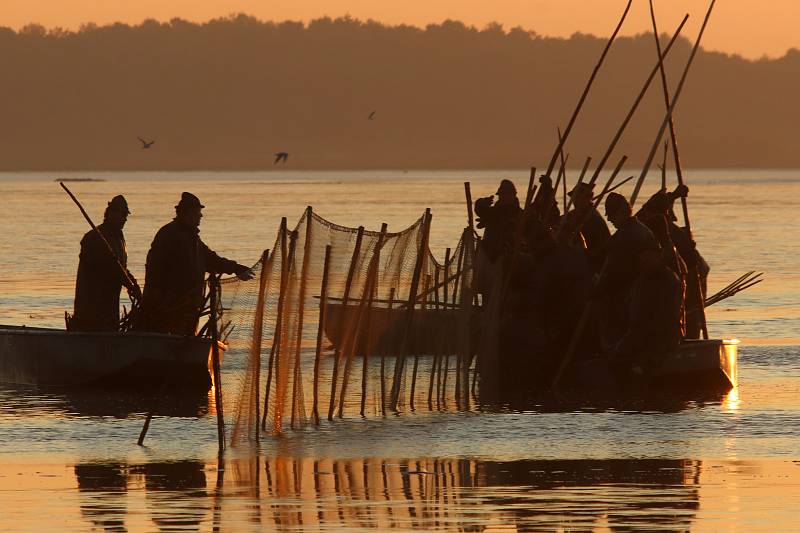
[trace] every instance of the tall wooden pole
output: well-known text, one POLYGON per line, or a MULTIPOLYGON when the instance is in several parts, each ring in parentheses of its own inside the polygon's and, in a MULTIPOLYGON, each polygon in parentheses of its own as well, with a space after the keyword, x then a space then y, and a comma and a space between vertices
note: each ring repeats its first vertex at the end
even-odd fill
POLYGON ((362 368, 362 390, 360 410, 361 417, 365 415, 365 407, 367 392, 368 376, 369 353, 372 348, 372 341, 371 328, 373 309, 373 304, 377 290, 377 286, 378 274, 380 266, 380 254, 383 247, 388 229, 388 224, 382 223, 379 239, 371 262, 368 278, 372 275, 372 281, 369 285, 369 299, 367 304, 366 331, 366 345, 364 348, 362 368))
POLYGON ((634 206, 643 183, 649 170, 656 152, 660 144, 666 129, 677 105, 690 69, 698 50, 706 28, 716 0, 711 0, 710 4, 699 33, 691 52, 679 82, 661 125, 658 133, 637 182, 630 200, 631 207, 634 206))
POLYGON ((615 29, 609 39, 600 57, 593 70, 581 96, 565 129, 562 138, 552 156, 547 168, 545 175, 549 178, 553 172, 558 156, 570 134, 577 118, 589 93, 595 79, 607 55, 627 16, 633 0, 628 0, 624 11, 615 29))
POLYGON ((606 151, 600 160, 591 180, 590 183, 594 183, 603 169, 609 158, 613 152, 626 128, 644 97, 653 79, 663 64, 663 60, 669 52, 679 36, 685 24, 689 17, 688 13, 683 19, 669 42, 663 53, 659 55, 658 62, 651 71, 623 121, 614 136, 606 151))
POLYGON ((267 270, 267 266, 269 258, 269 250, 267 249, 262 253, 261 262, 261 269, 259 277, 259 293, 257 299, 257 306, 254 318, 253 333, 253 339, 251 349, 251 357, 254 362, 253 365, 255 371, 254 380, 254 384, 255 432, 254 438, 258 443, 260 439, 259 421, 260 419, 260 385, 261 363, 261 355, 263 335, 263 320, 266 294, 267 270))
POLYGON ((210 303, 211 307, 210 312, 210 327, 212 347, 212 365, 214 377, 215 401, 216 406, 218 439, 219 453, 225 450, 225 425, 223 407, 223 402, 219 347, 217 322, 218 314, 218 293, 220 289, 218 274, 211 274, 209 278, 209 283, 211 294, 210 303))
MULTIPOLYGON (((677 179, 679 185, 684 185, 684 179, 681 159, 679 153, 674 121, 674 117, 670 112, 669 117, 669 133, 677 179)), ((697 292, 699 300, 697 310, 700 314, 701 328, 704 338, 708 340, 708 333, 704 307, 704 300, 699 271, 689 282, 697 285, 697 292)), ((685 227, 690 241, 693 238, 686 196, 680 196, 685 227)), ((657 53, 661 56, 661 48, 654 8, 653 1, 649 0, 650 12, 657 53)), ((670 97, 666 73, 662 62, 660 70, 665 107, 669 111, 670 103, 670 97)), ((666 190, 665 178, 666 170, 666 145, 665 147, 664 168, 662 172, 662 187, 666 190)))
POLYGON ((474 225, 473 204, 472 200, 470 182, 466 181, 468 182, 464 182, 465 195, 466 199, 468 219, 468 226, 473 229, 474 225))
MULTIPOLYGON (((360 226, 357 231, 357 236, 350 263, 341 304, 342 308, 341 315, 341 321, 339 329, 339 342, 344 344, 347 331, 347 308, 350 298, 350 293, 355 272, 359 259, 363 239, 364 227, 360 226)), ((334 414, 336 403, 336 393, 339 369, 339 361, 341 353, 340 348, 337 347, 334 354, 332 378, 331 383, 331 392, 329 403, 328 420, 332 420, 334 414)))
POLYGON ((315 424, 319 425, 320 420, 319 416, 318 403, 319 373, 324 332, 324 326, 326 318, 327 298, 327 290, 330 266, 330 260, 332 245, 327 245, 325 251, 324 265, 321 285, 320 298, 319 320, 316 345, 314 369, 313 382, 313 397, 312 416, 315 424))
POLYGON ((262 431, 266 431, 266 421, 268 414, 269 399, 276 355, 279 351, 283 319, 283 310, 286 288, 288 262, 287 223, 286 217, 282 217, 279 232, 279 243, 281 251, 281 269, 279 295, 278 303, 276 313, 276 322, 272 342, 268 364, 268 370, 267 381, 265 385, 265 391, 261 424, 262 431))
POLYGON ((294 428, 296 424, 296 414, 298 394, 298 387, 300 387, 301 375, 300 367, 301 363, 301 352, 303 332, 308 270, 311 253, 312 226, 313 218, 313 210, 311 206, 307 206, 305 215, 306 223, 306 231, 304 239, 304 245, 298 301, 298 319, 295 341, 296 345, 294 357, 294 369, 292 386, 293 388, 291 418, 290 426, 294 428))
POLYGON ((432 216, 429 208, 427 208, 423 220, 422 237, 417 252, 417 258, 414 271, 412 277, 408 300, 410 302, 406 310, 404 333, 404 338, 401 344, 401 350, 396 359, 392 387, 390 394, 390 409, 396 411, 400 392, 401 380, 404 371, 405 357, 408 346, 408 338, 411 333, 412 322, 416 303, 418 288, 424 265, 428 255, 428 244, 431 221, 432 216))

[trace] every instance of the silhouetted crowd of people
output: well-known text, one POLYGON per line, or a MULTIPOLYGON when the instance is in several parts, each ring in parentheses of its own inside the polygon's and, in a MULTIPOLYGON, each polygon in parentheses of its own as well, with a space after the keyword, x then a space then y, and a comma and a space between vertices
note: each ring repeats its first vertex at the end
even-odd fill
POLYGON ((492 301, 500 307, 500 362, 507 372, 534 373, 547 379, 553 376, 572 343, 576 357, 604 356, 618 366, 641 371, 677 347, 683 339, 700 337, 704 323, 703 304, 708 268, 686 228, 677 225, 673 209, 675 201, 688 195, 688 187, 680 186, 673 191, 659 190, 634 214, 628 199, 613 191, 603 197, 606 218, 614 229, 613 234, 597 209, 593 185, 580 182, 569 192, 569 211, 561 214, 550 178, 541 177, 537 194, 527 209, 520 205, 513 182, 504 179, 497 191, 497 201, 492 197, 479 198, 474 206, 479 228, 485 229, 477 251, 476 282, 485 310, 492 301))

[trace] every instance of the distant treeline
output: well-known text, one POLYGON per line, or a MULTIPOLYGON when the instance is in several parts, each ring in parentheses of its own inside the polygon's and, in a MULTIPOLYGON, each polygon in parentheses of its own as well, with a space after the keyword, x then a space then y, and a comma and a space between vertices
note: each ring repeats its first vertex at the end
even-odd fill
MULTIPOLYGON (((242 15, 203 24, 147 21, 140 25, 87 26, 74 33, 29 26, 18 32, 0 27, 0 169, 254 169, 272 167, 273 152, 289 151, 288 168, 519 168, 546 164, 556 142, 556 126, 564 126, 606 39, 577 33, 568 39, 548 38, 520 29, 505 30, 497 24, 478 29, 451 21, 426 27, 390 26, 348 18, 272 23, 242 15), (143 151, 137 137, 157 140, 153 148, 143 151)), ((800 133, 800 51, 791 50, 781 59, 752 61, 720 53, 700 52, 675 117, 683 159, 688 167, 800 167, 800 133)), ((657 59, 653 35, 618 39, 567 145, 573 166, 580 166, 587 155, 600 156, 657 59)), ((665 111, 657 79, 617 151, 631 156, 630 168, 645 158, 665 111)), ((671 82, 674 87, 690 50, 690 40, 682 39, 666 61, 671 82)))

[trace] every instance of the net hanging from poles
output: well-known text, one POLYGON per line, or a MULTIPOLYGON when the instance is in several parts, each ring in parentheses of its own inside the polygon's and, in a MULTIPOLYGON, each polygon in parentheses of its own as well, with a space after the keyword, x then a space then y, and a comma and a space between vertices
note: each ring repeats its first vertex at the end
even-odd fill
POLYGON ((428 245, 431 218, 429 211, 401 232, 378 231, 340 226, 324 219, 308 208, 294 228, 289 229, 284 218, 273 246, 252 269, 256 276, 249 282, 230 277, 222 280, 220 338, 227 343, 223 366, 225 373, 225 409, 231 419, 231 445, 273 434, 347 416, 373 416, 402 410, 468 407, 470 400, 470 369, 473 364, 474 342, 470 319, 474 295, 472 270, 475 254, 474 232, 466 229, 454 250, 441 263, 435 259, 428 245))

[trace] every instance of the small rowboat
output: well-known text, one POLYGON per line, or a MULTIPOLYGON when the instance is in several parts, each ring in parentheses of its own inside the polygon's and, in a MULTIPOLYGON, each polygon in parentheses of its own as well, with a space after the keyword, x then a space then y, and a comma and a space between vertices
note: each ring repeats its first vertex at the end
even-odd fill
POLYGON ((208 390, 211 385, 209 362, 212 341, 208 338, 144 332, 69 332, 64 330, 32 327, 0 325, 0 383, 64 387, 87 386, 168 387, 172 390, 208 390))

